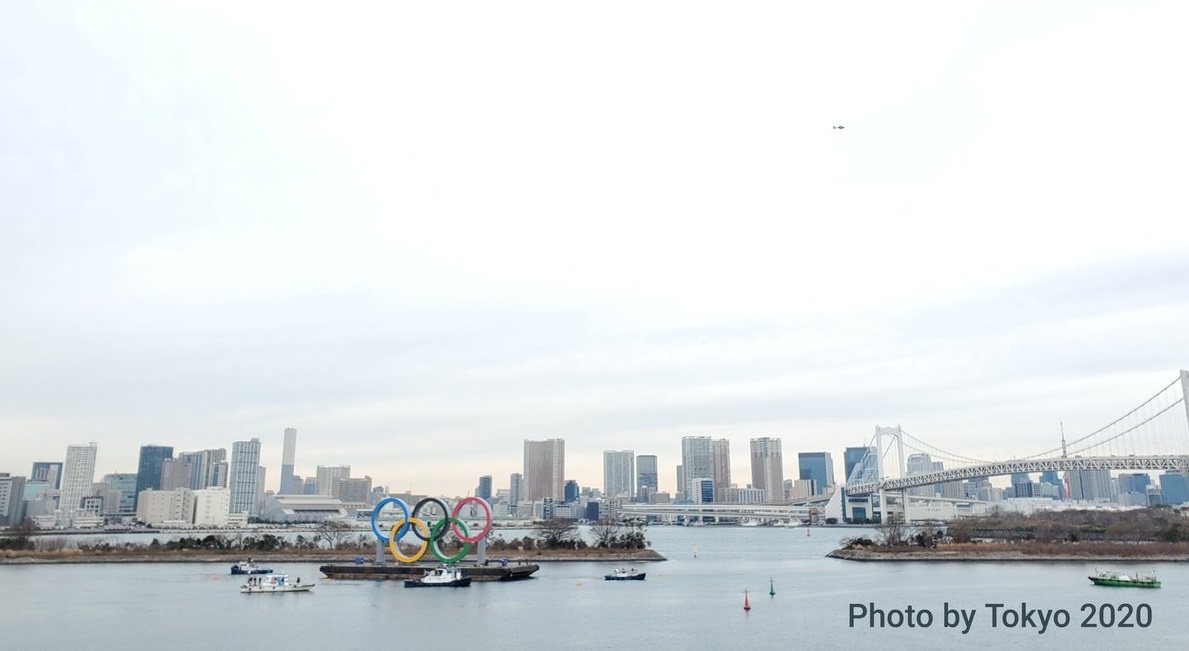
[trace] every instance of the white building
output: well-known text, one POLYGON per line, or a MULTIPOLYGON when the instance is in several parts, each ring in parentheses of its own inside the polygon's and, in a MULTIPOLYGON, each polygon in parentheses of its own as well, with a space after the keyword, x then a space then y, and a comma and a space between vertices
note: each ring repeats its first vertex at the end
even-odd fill
POLYGON ((59 509, 57 520, 59 526, 71 527, 74 516, 81 506, 83 499, 91 495, 91 488, 93 483, 97 451, 97 444, 93 442, 86 445, 69 445, 63 466, 60 492, 59 509))
POLYGON ((151 489, 140 492, 137 501, 137 520, 149 526, 159 527, 168 526, 188 526, 192 524, 192 518, 194 502, 193 491, 187 488, 178 488, 173 490, 164 491, 151 489))
POLYGON ((254 517, 258 512, 260 479, 260 442, 258 438, 254 438, 249 441, 238 441, 233 443, 228 485, 230 492, 230 512, 235 513, 244 513, 254 517))
POLYGON ((221 528, 229 526, 230 500, 230 490, 222 487, 212 487, 201 490, 193 491, 193 514, 191 520, 195 527, 203 527, 221 528))

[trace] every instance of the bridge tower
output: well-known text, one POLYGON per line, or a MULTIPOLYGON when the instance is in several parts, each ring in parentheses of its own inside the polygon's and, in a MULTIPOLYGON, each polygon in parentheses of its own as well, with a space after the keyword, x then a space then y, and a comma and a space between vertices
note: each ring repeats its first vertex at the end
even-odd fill
POLYGON ((1183 397, 1183 405, 1186 411, 1186 416, 1187 424, 1189 424, 1189 370, 1182 369, 1180 372, 1180 378, 1183 397))

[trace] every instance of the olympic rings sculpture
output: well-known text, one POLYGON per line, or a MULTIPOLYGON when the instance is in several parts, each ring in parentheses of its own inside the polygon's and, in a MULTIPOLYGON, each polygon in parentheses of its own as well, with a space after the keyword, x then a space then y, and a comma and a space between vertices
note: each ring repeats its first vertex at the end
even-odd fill
POLYGON ((394 558, 400 563, 413 563, 421 559, 428 549, 438 561, 447 564, 456 563, 470 553, 472 544, 479 542, 491 531, 493 519, 491 507, 484 499, 477 497, 467 497, 459 500, 451 511, 445 501, 430 497, 419 500, 411 511, 404 501, 396 497, 386 497, 377 503, 371 514, 371 527, 374 535, 381 545, 386 545, 394 558), (485 524, 477 534, 471 535, 459 515, 465 504, 477 504, 485 511, 485 524), (385 534, 379 527, 378 520, 381 510, 390 503, 400 509, 400 517, 385 534), (397 544, 410 530, 421 543, 417 551, 408 555, 403 554, 397 544), (439 547, 448 532, 463 543, 461 550, 453 556, 447 556, 439 547), (420 515, 424 508, 430 505, 438 506, 443 514, 450 514, 431 524, 426 522, 420 515))

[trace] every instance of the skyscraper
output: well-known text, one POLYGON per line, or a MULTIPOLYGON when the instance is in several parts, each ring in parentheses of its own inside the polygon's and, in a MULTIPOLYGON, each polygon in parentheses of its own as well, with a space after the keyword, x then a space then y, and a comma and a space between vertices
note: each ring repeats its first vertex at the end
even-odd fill
POLYGON ((32 470, 29 480, 34 481, 47 482, 51 484, 54 489, 61 489, 61 475, 63 466, 63 462, 34 462, 32 466, 32 470))
POLYGON ((686 498, 696 502, 702 486, 693 487, 692 482, 697 479, 709 478, 713 479, 714 471, 712 441, 709 436, 687 436, 682 438, 682 462, 679 473, 684 485, 679 486, 679 490, 684 494, 686 498))
POLYGON ((208 449, 195 452, 182 452, 177 455, 178 460, 188 462, 192 465, 190 489, 199 490, 211 487, 226 487, 227 480, 226 465, 227 449, 208 449))
POLYGON ((843 484, 851 481, 860 482, 876 481, 878 477, 878 450, 873 446, 868 447, 847 447, 844 451, 844 470, 845 474, 843 484), (854 471, 859 468, 858 473, 854 471))
POLYGON ((781 438, 760 437, 750 440, 752 486, 765 491, 765 501, 774 502, 783 500, 783 487, 784 483, 781 438))
POLYGON ((658 491, 658 463, 656 455, 637 455, 636 460, 637 484, 637 494, 641 501, 645 501, 645 497, 658 491))
POLYGON ((350 478, 350 465, 342 465, 340 466, 316 466, 317 494, 337 497, 336 493, 336 480, 350 478))
POLYGON ((611 499, 620 497, 631 499, 635 497, 635 456, 633 450, 605 450, 604 455, 604 497, 611 499))
POLYGON ((251 516, 257 515, 259 499, 257 492, 259 484, 260 470, 259 462, 261 445, 258 438, 254 438, 249 441, 238 441, 233 443, 229 472, 228 487, 230 491, 230 513, 245 513, 251 516))
POLYGON ((81 507, 83 499, 91 494, 97 451, 97 444, 93 442, 86 445, 72 445, 68 446, 62 470, 61 494, 59 502, 59 523, 68 526, 72 523, 75 514, 81 507))
POLYGON ((134 507, 135 503, 135 499, 136 475, 131 473, 116 473, 104 475, 103 483, 107 485, 109 491, 117 491, 121 494, 115 512, 127 514, 135 513, 134 507))
POLYGON ((134 504, 138 503, 139 493, 149 489, 157 490, 161 489, 161 474, 163 461, 173 457, 173 446, 144 445, 140 449, 137 477, 136 499, 134 497, 134 504))
POLYGON ((511 473, 510 477, 509 498, 509 503, 513 511, 517 504, 522 500, 523 494, 523 475, 520 473, 511 473))
POLYGON ((550 498, 557 502, 564 501, 564 439, 554 438, 541 441, 524 440, 524 487, 522 499, 533 501, 550 498))
POLYGON ((1109 470, 1072 470, 1066 472, 1066 478, 1068 483, 1071 500, 1093 502, 1109 502, 1114 500, 1115 494, 1113 483, 1109 470))
POLYGON ((725 439, 717 439, 712 442, 712 457, 713 469, 712 478, 714 482, 714 498, 716 502, 725 501, 726 491, 732 485, 729 440, 725 439))
POLYGON ((829 486, 834 485, 834 474, 832 458, 829 452, 798 453, 799 480, 812 480, 814 484, 814 495, 826 494, 829 486))
POLYGON ((192 489, 193 463, 189 460, 167 458, 161 462, 161 476, 158 489, 163 490, 174 490, 180 488, 192 489))
POLYGON ((297 429, 289 427, 284 430, 283 449, 279 494, 284 495, 295 494, 298 492, 294 484, 294 470, 297 429))
POLYGON ((475 496, 490 502, 492 495, 492 475, 484 475, 479 477, 479 482, 475 492, 475 496))

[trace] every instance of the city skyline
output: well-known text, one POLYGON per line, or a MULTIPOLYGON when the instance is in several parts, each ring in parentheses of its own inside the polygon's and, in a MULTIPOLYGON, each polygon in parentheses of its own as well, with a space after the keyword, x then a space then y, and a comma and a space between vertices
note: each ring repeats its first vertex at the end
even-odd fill
POLYGON ((565 439, 568 477, 598 487, 604 449, 657 454, 661 490, 673 491, 683 435, 732 441, 733 456, 717 475, 747 484, 749 439, 782 438, 784 455, 866 446, 875 427, 894 427, 973 458, 1012 458, 1043 450, 1112 422, 1189 366, 1183 343, 1189 323, 1189 221, 1183 218, 1189 103, 1178 62, 1189 59, 1179 4, 955 3, 914 12, 892 4, 773 3, 727 10, 693 2, 550 10, 478 2, 461 22, 450 7, 370 4, 357 13, 289 6, 280 28, 273 10, 215 3, 136 3, 113 15, 97 2, 58 11, 18 1, 0 8, 0 95, 8 128, 0 148, 0 348, 0 468, 25 474, 33 461, 62 460, 68 445, 99 441, 96 475, 135 472, 141 445, 162 444, 183 451, 222 449, 258 437, 265 483, 275 491, 283 478, 283 428, 297 428, 296 474, 341 464, 392 489, 461 494, 490 474, 497 486, 523 470, 523 440, 565 439))

